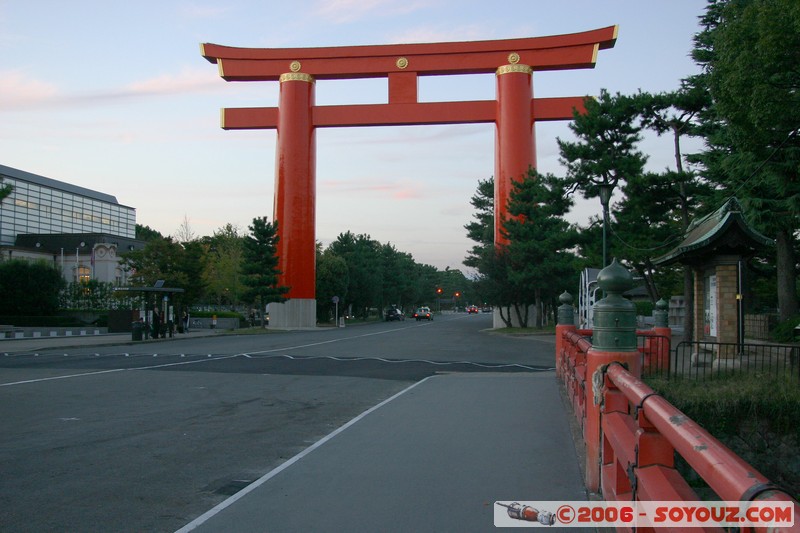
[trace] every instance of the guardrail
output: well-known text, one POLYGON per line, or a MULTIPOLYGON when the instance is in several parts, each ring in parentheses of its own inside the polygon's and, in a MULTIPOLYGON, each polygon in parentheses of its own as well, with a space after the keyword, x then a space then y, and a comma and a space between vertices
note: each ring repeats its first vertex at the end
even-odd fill
MULTIPOLYGON (((723 501, 782 502, 793 506, 796 523, 793 527, 773 531, 800 531, 800 505, 790 494, 771 484, 769 480, 630 372, 611 354, 594 349, 586 337, 591 332, 576 330, 574 326, 559 325, 557 329, 556 350, 556 372, 563 382, 586 441, 586 488, 600 493, 606 501, 663 501, 688 502, 701 500, 676 469, 674 462, 675 453, 679 454, 723 501)), ((627 365, 638 367, 634 362, 646 354, 640 349, 628 356, 627 365)), ((655 353, 657 362, 660 352, 658 346, 651 346, 650 357, 655 353)))

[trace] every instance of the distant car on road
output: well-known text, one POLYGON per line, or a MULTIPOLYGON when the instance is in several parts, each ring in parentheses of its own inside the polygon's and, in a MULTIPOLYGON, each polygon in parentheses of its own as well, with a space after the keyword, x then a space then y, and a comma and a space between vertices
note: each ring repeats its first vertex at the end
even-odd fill
POLYGON ((478 313, 478 309, 477 306, 471 305, 473 306, 468 306, 467 309, 468 314, 473 314, 473 313, 477 314, 478 313))
POLYGON ((419 307, 415 312, 413 316, 417 321, 423 320, 423 319, 431 321, 433 320, 433 315, 429 307, 419 307))
POLYGON ((405 318, 404 314, 398 309, 394 308, 388 309, 385 313, 385 321, 392 321, 396 320, 399 321, 403 321, 405 318))

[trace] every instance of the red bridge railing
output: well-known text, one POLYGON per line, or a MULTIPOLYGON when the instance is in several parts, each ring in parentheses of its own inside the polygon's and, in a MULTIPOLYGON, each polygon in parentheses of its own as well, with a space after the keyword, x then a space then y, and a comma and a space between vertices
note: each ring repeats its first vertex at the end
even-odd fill
MULTIPOLYGON (((661 343, 645 346, 630 354, 608 353, 593 349, 590 339, 592 332, 567 325, 558 325, 556 341, 556 368, 583 433, 586 446, 586 483, 588 491, 600 493, 605 500, 621 502, 652 501, 692 502, 701 500, 675 467, 674 458, 676 452, 696 471, 721 500, 731 502, 745 501, 789 504, 794 508, 795 526, 771 531, 800 531, 800 505, 790 494, 771 484, 768 479, 639 379, 643 365, 661 366, 668 356, 661 343)), ((757 528, 753 531, 767 531, 757 528)))

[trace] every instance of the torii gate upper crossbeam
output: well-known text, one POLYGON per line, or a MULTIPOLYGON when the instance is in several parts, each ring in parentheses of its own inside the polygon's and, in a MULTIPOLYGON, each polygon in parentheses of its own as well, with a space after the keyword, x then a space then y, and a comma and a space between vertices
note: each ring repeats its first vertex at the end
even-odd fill
POLYGON ((288 60, 302 63, 302 70, 318 79, 345 79, 375 77, 384 77, 393 72, 413 71, 421 75, 440 75, 492 73, 505 62, 510 50, 519 54, 521 63, 531 66, 535 70, 558 70, 594 67, 598 50, 614 47, 617 36, 617 25, 585 32, 552 36, 486 41, 358 46, 308 48, 242 48, 208 44, 201 44, 201 54, 210 62, 218 64, 221 76, 228 81, 277 81, 286 70, 288 60), (405 67, 398 63, 398 58, 406 58, 405 67))

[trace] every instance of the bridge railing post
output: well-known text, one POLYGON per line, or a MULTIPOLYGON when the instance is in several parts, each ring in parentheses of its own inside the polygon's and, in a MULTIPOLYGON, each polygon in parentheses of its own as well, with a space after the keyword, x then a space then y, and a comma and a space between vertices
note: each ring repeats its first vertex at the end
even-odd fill
POLYGON ((655 305, 656 308, 653 313, 654 319, 654 332, 658 339, 657 354, 655 358, 655 367, 661 375, 670 372, 670 364, 671 342, 672 332, 669 326, 668 313, 668 302, 662 298, 655 305))
POLYGON ((636 328, 636 312, 634 304, 621 295, 633 286, 633 278, 629 271, 615 260, 598 274, 597 281, 606 296, 593 306, 594 323, 592 348, 587 352, 586 375, 586 417, 584 429, 584 435, 586 443, 586 473, 585 486, 591 492, 599 492, 601 485, 601 416, 605 378, 605 370, 611 362, 619 362, 637 377, 641 377, 641 360, 637 349, 636 328))
POLYGON ((573 297, 566 291, 558 297, 561 304, 558 309, 558 315, 556 329, 555 365, 556 371, 556 375, 563 380, 563 359, 565 356, 566 345, 565 340, 565 335, 569 332, 575 331, 574 316, 573 297))

